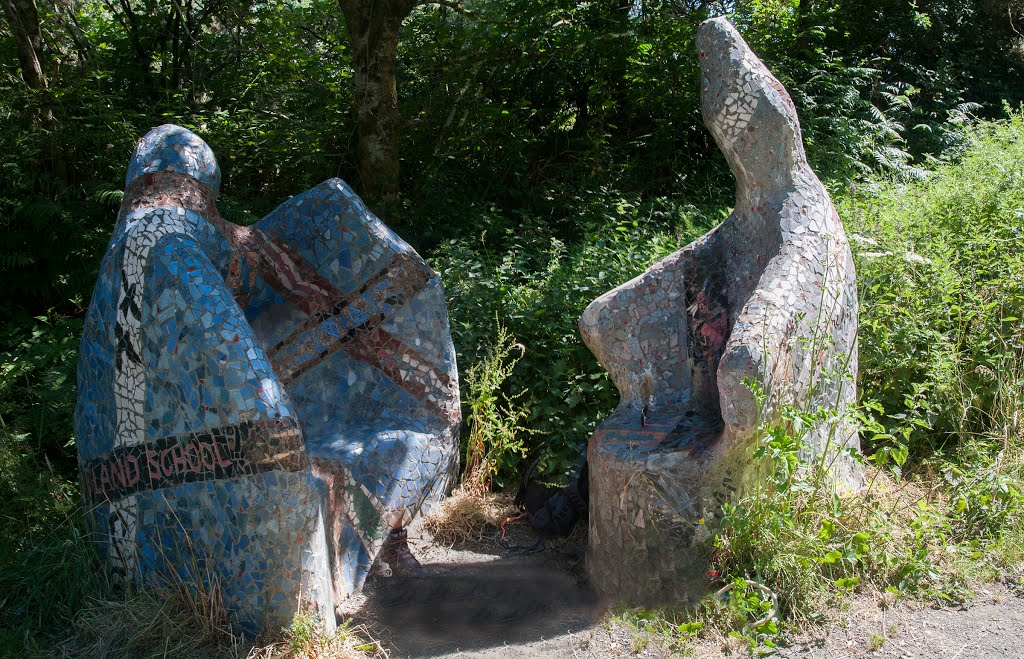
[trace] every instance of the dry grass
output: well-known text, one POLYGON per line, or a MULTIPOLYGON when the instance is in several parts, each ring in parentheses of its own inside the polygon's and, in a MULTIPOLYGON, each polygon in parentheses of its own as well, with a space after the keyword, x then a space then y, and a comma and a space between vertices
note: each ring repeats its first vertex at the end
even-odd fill
POLYGON ((290 659, 346 659, 389 656, 380 643, 370 638, 366 626, 355 626, 347 619, 331 634, 326 634, 316 617, 299 608, 286 629, 265 629, 255 643, 232 630, 218 577, 203 567, 193 554, 188 575, 203 575, 198 581, 182 576, 165 555, 166 566, 159 584, 138 592, 133 589, 123 597, 109 596, 90 600, 76 615, 71 629, 58 646, 59 654, 65 657, 90 657, 146 659, 152 657, 267 659, 273 658, 290 659))
POLYGON ((373 640, 366 625, 352 625, 350 621, 344 621, 332 635, 324 634, 308 616, 297 616, 293 624, 281 633, 280 637, 270 642, 252 648, 248 654, 246 659, 365 659, 369 657, 386 659, 389 655, 379 642, 373 640))
POLYGON ((508 495, 480 491, 476 488, 463 484, 444 500, 440 508, 430 514, 425 520, 424 525, 438 543, 450 546, 467 542, 478 542, 496 537, 502 521, 516 512, 508 495))
POLYGON ((288 628, 269 636, 260 637, 255 645, 232 631, 217 588, 198 593, 179 588, 140 593, 121 599, 92 600, 76 617, 71 635, 58 645, 62 657, 103 657, 113 659, 179 657, 183 659, 229 658, 236 659, 365 659, 369 657, 388 657, 387 651, 370 634, 366 626, 355 626, 346 620, 333 634, 325 634, 311 615, 299 614, 288 628))
POLYGON ((864 464, 865 486, 862 491, 850 496, 851 502, 857 505, 853 508, 870 506, 905 525, 915 519, 919 513, 918 502, 924 502, 943 512, 948 511, 948 501, 941 487, 940 475, 936 473, 926 472, 898 479, 890 472, 884 469, 880 469, 871 464, 864 464))
POLYGON ((204 592, 190 593, 183 589, 166 589, 136 594, 119 599, 98 599, 89 601, 76 617, 70 636, 59 645, 60 655, 67 657, 103 657, 112 658, 187 657, 191 659, 202 659, 206 657, 244 657, 248 648, 243 638, 231 632, 218 589, 214 588, 204 592))

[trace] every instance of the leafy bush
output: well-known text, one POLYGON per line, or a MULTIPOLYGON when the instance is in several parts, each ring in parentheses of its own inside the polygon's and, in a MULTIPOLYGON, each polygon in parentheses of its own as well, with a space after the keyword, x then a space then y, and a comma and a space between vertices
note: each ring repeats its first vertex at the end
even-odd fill
MULTIPOLYGON (((555 481, 567 475, 594 426, 618 403, 618 393, 580 337, 576 323, 588 303, 597 296, 642 272, 649 264, 682 246, 711 226, 710 213, 691 206, 679 206, 660 199, 644 202, 607 191, 578 199, 578 225, 588 230, 574 246, 550 236, 536 217, 505 217, 493 208, 478 220, 479 234, 444 243, 430 261, 445 281, 452 331, 463 374, 482 361, 493 339, 492 325, 481 320, 497 317, 526 349, 508 380, 506 394, 526 390, 521 402, 530 411, 525 426, 537 433, 527 439, 527 451, 539 458, 538 475, 555 481)), ((507 480, 521 468, 521 458, 512 453, 499 467, 500 480, 507 480)))
POLYGON ((881 429, 865 438, 869 454, 887 446, 902 445, 916 461, 943 447, 953 448, 974 438, 1003 437, 1007 407, 1016 397, 1005 389, 1008 375, 1020 372, 1020 319, 1024 317, 1024 256, 1015 248, 1024 233, 1024 115, 1015 112, 1007 122, 978 128, 964 157, 955 164, 940 167, 923 182, 857 186, 838 205, 854 247, 861 303, 860 358, 860 388, 868 407, 880 413, 881 429))
POLYGON ((4 339, 11 348, 0 354, 0 441, 0 493, 5 503, 5 514, 0 517, 0 530, 10 541, 5 544, 4 551, 15 551, 21 538, 44 530, 70 512, 77 503, 77 492, 65 479, 77 471, 71 419, 74 408, 75 376, 81 320, 41 317, 20 336, 12 326, 6 326, 4 339))
POLYGON ((74 380, 81 320, 56 317, 39 317, 30 326, 4 326, 4 344, 10 347, 0 355, 0 495, 4 502, 0 520, 0 600, 0 627, 9 631, 0 635, 0 654, 21 646, 34 630, 65 626, 88 597, 102 591, 102 578, 96 569, 95 554, 79 509, 80 499, 76 483, 77 463, 70 420, 74 407, 74 380))

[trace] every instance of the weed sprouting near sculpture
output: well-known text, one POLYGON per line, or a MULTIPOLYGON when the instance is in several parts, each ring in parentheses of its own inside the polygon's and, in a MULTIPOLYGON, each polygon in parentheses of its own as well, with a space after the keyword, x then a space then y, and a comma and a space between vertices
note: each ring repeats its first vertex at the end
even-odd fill
POLYGON ((331 629, 336 601, 360 588, 383 547, 391 562, 409 563, 401 527, 446 491, 457 468, 459 409, 455 359, 440 279, 411 248, 372 215, 343 181, 333 179, 289 200, 252 227, 235 226, 221 218, 214 203, 221 177, 211 149, 191 131, 165 124, 142 138, 130 160, 125 196, 86 317, 81 347, 75 424, 84 497, 103 543, 101 549, 116 579, 150 588, 186 583, 194 588, 219 589, 234 621, 246 631, 287 624, 298 610, 314 609, 331 629))
POLYGON ((708 560, 706 541, 722 506, 748 490, 758 474, 753 456, 761 426, 787 405, 810 411, 829 410, 809 433, 801 458, 822 465, 829 478, 841 487, 858 488, 862 478, 853 454, 860 442, 845 414, 855 400, 857 305, 854 265, 843 227, 824 187, 807 164, 795 108, 785 88, 772 76, 728 21, 720 17, 701 24, 697 39, 702 75, 700 110, 738 182, 734 213, 710 233, 651 267, 647 272, 596 299, 579 320, 583 338, 620 390, 621 404, 593 435, 588 446, 591 489, 588 571, 598 590, 615 599, 642 604, 693 601, 706 592, 708 560))

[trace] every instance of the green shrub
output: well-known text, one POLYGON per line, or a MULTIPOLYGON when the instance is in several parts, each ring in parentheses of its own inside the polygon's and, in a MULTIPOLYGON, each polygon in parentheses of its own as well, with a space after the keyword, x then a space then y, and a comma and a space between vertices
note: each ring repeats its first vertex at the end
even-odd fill
POLYGON ((77 477, 77 465, 71 422, 75 401, 75 372, 81 323, 78 318, 38 317, 32 324, 20 326, 10 323, 3 328, 5 345, 11 346, 0 355, 0 495, 3 501, 0 517, 0 603, 0 627, 7 630, 0 638, 0 652, 20 656, 38 642, 41 634, 48 635, 68 624, 87 598, 104 591, 103 577, 97 570, 95 552, 81 516, 77 477))
MULTIPOLYGON (((463 377, 482 360, 493 339, 493 324, 481 320, 497 317, 526 349, 505 385, 508 394, 526 390, 521 402, 530 412, 523 426, 537 433, 526 439, 527 452, 538 459, 538 475, 551 481, 564 478, 576 462, 581 448, 600 419, 608 415, 618 402, 618 394, 602 368, 581 341, 576 321, 592 299, 642 272, 649 264, 682 246, 711 226, 710 212, 690 206, 678 206, 661 199, 645 202, 604 191, 579 200, 577 224, 588 229, 573 245, 550 236, 536 217, 511 218, 492 208, 479 219, 480 233, 444 243, 430 261, 445 282, 453 336, 463 377)), ((512 453, 499 466, 500 480, 507 480, 522 467, 519 455, 512 453)), ((463 392, 470 391, 463 380, 463 392)))
POLYGON ((0 515, 0 533, 9 540, 0 551, 16 551, 22 539, 48 529, 53 524, 62 520, 78 502, 76 488, 67 481, 75 481, 77 468, 71 422, 75 401, 75 380, 81 319, 38 317, 32 325, 19 327, 9 325, 4 328, 4 340, 11 348, 0 355, 0 494, 3 498, 5 514, 0 515))
POLYGON ((1000 406, 1006 407, 1006 392, 1000 393, 1006 374, 1020 372, 1020 329, 1024 311, 1024 255, 1017 247, 1024 235, 1024 117, 1015 112, 1007 122, 983 125, 974 132, 969 149, 957 163, 940 167, 926 181, 909 184, 888 183, 860 186, 839 200, 839 209, 854 248, 861 304, 860 355, 860 386, 862 398, 880 413, 881 430, 866 437, 865 448, 869 454, 900 443, 916 463, 944 446, 951 449, 976 437, 1001 436, 1000 406))

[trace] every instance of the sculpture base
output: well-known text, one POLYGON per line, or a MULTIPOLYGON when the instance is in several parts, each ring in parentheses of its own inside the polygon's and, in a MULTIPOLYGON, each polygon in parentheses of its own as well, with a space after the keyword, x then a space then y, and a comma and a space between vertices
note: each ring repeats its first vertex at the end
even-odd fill
POLYGON ((613 417, 594 434, 588 448, 590 479, 589 544, 586 568, 594 588, 605 598, 632 606, 695 605, 708 589, 709 535, 702 517, 700 495, 704 458, 721 437, 721 425, 689 415, 649 415, 643 422, 613 417))

